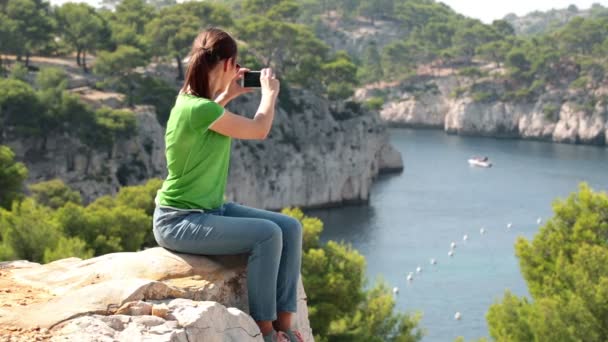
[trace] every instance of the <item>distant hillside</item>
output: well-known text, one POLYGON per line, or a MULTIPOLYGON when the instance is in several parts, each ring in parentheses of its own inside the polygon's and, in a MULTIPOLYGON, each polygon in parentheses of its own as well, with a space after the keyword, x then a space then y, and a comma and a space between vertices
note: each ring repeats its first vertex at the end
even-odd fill
POLYGON ((537 11, 532 12, 524 16, 519 17, 514 14, 509 14, 503 18, 512 25, 517 35, 522 35, 527 36, 546 33, 553 31, 562 27, 575 17, 593 17, 608 16, 608 8, 604 7, 600 4, 594 4, 590 9, 578 9, 575 4, 563 9, 554 9, 545 12, 537 11))

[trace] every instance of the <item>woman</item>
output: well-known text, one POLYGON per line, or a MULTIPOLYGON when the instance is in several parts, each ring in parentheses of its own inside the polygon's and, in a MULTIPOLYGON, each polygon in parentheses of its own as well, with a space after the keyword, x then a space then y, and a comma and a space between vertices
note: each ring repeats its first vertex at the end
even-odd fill
POLYGON ((247 280, 250 313, 259 327, 266 341, 303 341, 301 334, 291 329, 292 314, 297 311, 297 287, 301 264, 302 228, 298 220, 282 214, 245 206, 232 202, 223 202, 230 156, 231 139, 265 139, 270 131, 280 84, 270 67, 261 71, 261 100, 256 116, 251 119, 231 113, 223 108, 230 100, 253 90, 239 86, 238 81, 248 69, 241 68, 237 62, 237 44, 229 34, 219 29, 211 28, 200 33, 193 43, 186 78, 170 114, 165 135, 168 175, 157 194, 153 228, 155 239, 160 246, 177 252, 208 255, 248 253, 247 280))

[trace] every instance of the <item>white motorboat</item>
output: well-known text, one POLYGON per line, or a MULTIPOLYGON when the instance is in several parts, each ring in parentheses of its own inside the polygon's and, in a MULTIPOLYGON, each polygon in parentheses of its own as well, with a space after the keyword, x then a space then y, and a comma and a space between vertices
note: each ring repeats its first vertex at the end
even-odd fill
POLYGON ((468 161, 469 165, 478 167, 482 167, 487 168, 492 167, 492 163, 486 158, 480 158, 475 157, 468 159, 468 161))

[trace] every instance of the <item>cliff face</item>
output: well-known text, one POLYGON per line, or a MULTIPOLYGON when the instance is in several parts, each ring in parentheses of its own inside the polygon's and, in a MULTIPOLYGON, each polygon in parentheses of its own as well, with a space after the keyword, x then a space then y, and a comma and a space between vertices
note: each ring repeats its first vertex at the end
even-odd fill
POLYGON ((29 171, 28 184, 55 178, 59 178, 74 188, 80 191, 84 200, 88 202, 102 195, 115 194, 121 186, 138 184, 151 177, 163 177, 166 173, 166 163, 164 155, 164 129, 158 124, 154 107, 150 106, 139 106, 134 109, 136 120, 136 135, 127 139, 118 140, 111 151, 107 147, 99 146, 94 149, 87 146, 77 139, 65 136, 55 135, 49 136, 45 150, 40 150, 41 138, 18 138, 6 142, 16 154, 17 159, 25 163, 29 171))
MULTIPOLYGON (((264 141, 233 140, 230 174, 226 192, 227 198, 247 205, 268 209, 278 209, 289 206, 313 207, 368 201, 372 181, 381 172, 401 171, 403 167, 401 156, 390 144, 388 132, 378 113, 364 110, 357 105, 347 104, 331 107, 327 100, 302 90, 293 89, 290 96, 281 96, 270 136, 264 141)), ((119 140, 111 151, 102 146, 93 150, 76 139, 63 136, 50 136, 45 150, 41 152, 42 140, 31 138, 12 139, 6 142, 15 152, 18 160, 24 162, 30 171, 28 184, 58 177, 81 192, 86 203, 102 195, 115 194, 121 186, 140 184, 152 177, 166 178, 164 129, 157 121, 154 106, 138 106, 134 109, 137 120, 137 132, 135 136, 119 140)), ((93 106, 106 105, 116 109, 123 106, 122 95, 95 91, 88 88, 91 81, 76 73, 69 73, 72 90, 93 106)), ((259 103, 259 95, 252 94, 235 100, 230 106, 231 111, 251 117, 255 114, 259 103)))
MULTIPOLYGON (((604 145, 608 144, 608 103, 599 101, 594 106, 583 108, 577 102, 577 95, 567 90, 553 90, 544 94, 533 102, 508 102, 498 101, 482 102, 476 101, 469 95, 454 95, 458 90, 471 82, 465 78, 450 75, 438 77, 420 77, 407 84, 383 90, 388 93, 389 100, 384 104, 380 116, 392 126, 409 127, 427 127, 443 129, 450 134, 474 135, 544 140, 565 143, 578 143, 604 145)), ((358 99, 364 99, 373 96, 373 90, 362 89, 357 92, 358 99)), ((594 89, 594 96, 600 98, 608 94, 608 87, 594 89)))
MULTIPOLYGON (((377 114, 368 112, 355 105, 343 105, 332 109, 327 101, 305 92, 292 90, 294 102, 289 104, 279 101, 279 106, 269 138, 263 141, 234 140, 227 195, 232 200, 248 205, 277 209, 287 205, 309 207, 337 205, 343 203, 368 201, 372 182, 381 171, 400 171, 403 167, 400 154, 390 145, 386 126, 377 114)), ((246 114, 255 113, 259 101, 250 97, 241 100, 231 106, 236 112, 246 114)))

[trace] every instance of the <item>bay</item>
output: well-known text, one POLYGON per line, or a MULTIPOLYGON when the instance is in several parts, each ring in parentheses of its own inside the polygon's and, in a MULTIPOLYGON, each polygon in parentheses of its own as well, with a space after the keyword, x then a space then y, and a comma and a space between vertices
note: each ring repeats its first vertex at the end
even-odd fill
POLYGON ((396 296, 397 310, 404 312, 422 312, 423 316, 420 326, 427 330, 424 342, 451 341, 463 335, 467 341, 489 335, 485 315, 491 304, 502 298, 506 289, 520 296, 530 296, 520 271, 513 245, 519 235, 530 239, 552 214, 551 203, 557 198, 564 198, 577 190, 580 182, 586 182, 595 190, 604 191, 608 186, 608 149, 604 147, 562 144, 534 141, 455 136, 432 130, 390 129, 391 142, 402 153, 405 168, 402 174, 381 176, 373 186, 369 205, 353 206, 329 209, 305 210, 306 215, 319 217, 325 224, 321 239, 348 242, 366 257, 369 285, 380 277, 401 290, 396 296), (487 169, 468 166, 467 159, 474 155, 488 156, 495 165, 487 169), (451 242, 457 243, 453 257, 448 256, 451 242), (406 275, 413 271, 414 280, 407 282, 406 275), (459 321, 453 318, 457 311, 463 316, 459 321), (432 257, 438 261, 436 265, 429 264, 432 257), (422 273, 415 273, 418 266, 422 268, 422 273), (469 240, 462 241, 466 233, 469 240), (483 226, 485 234, 479 234, 483 226), (539 216, 543 222, 537 224, 539 216))

